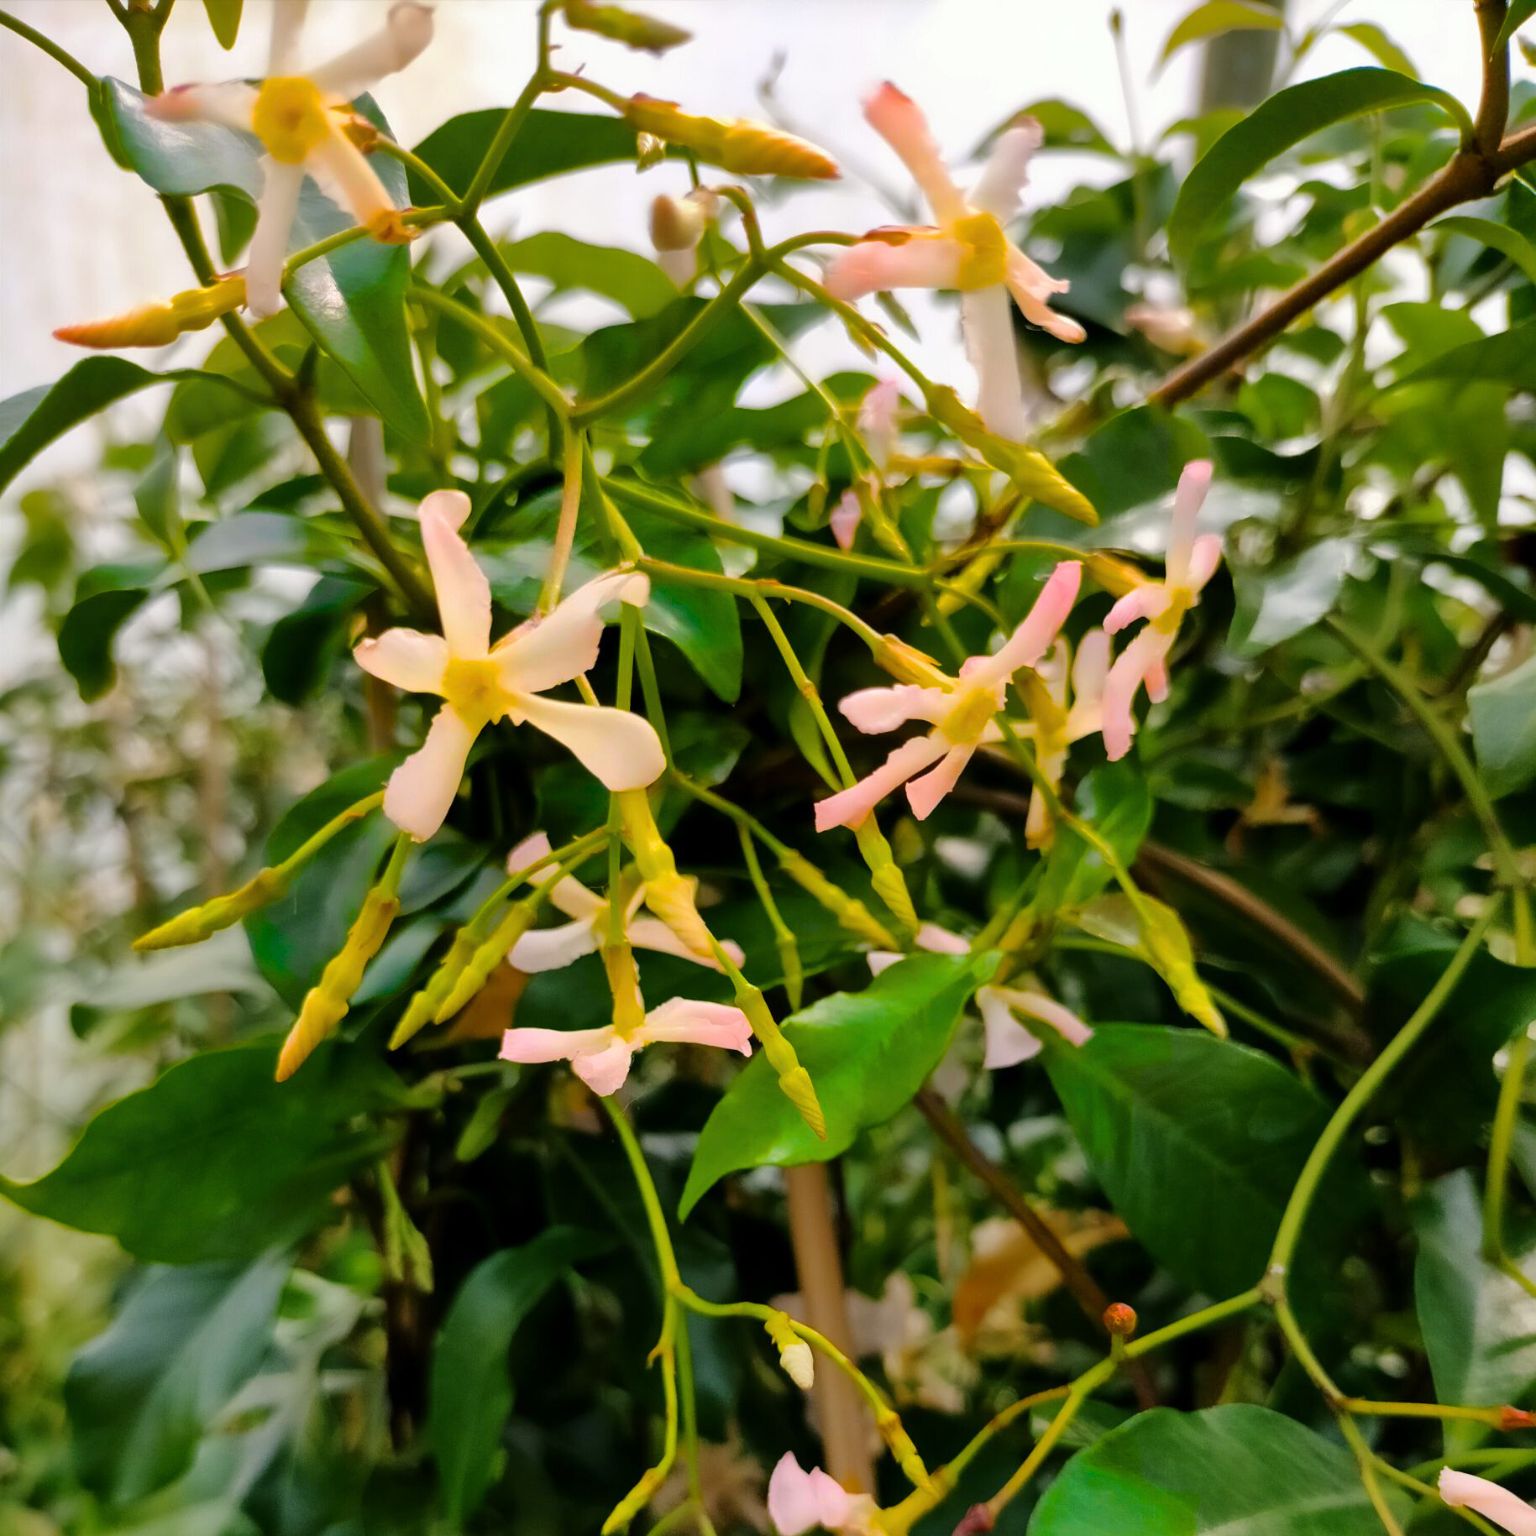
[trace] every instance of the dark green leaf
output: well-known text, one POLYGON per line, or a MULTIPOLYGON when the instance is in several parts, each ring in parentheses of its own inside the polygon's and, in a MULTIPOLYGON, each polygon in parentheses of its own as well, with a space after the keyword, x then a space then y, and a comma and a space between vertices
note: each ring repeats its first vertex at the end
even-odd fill
POLYGON ((157 564, 138 563, 95 567, 81 576, 73 602, 60 627, 57 638, 61 660, 79 688, 82 698, 89 702, 111 689, 117 677, 112 649, 118 631, 150 596, 151 586, 164 569, 157 564))
MULTIPOLYGON (((1350 1453, 1283 1415, 1258 1406, 1234 1404, 1186 1414, 1163 1408, 1142 1413, 1076 1454, 1039 1503, 1028 1526, 1029 1536, 1076 1536, 1111 1531, 1129 1536, 1359 1536, 1379 1525, 1350 1453)), ((1386 1497, 1400 1509, 1402 1496, 1393 1488, 1386 1497)))
POLYGON ((1432 380, 1444 380, 1464 383, 1487 380, 1526 390, 1536 390, 1536 319, 1526 321, 1510 330, 1455 346, 1396 380, 1394 385, 1410 385, 1432 380))
POLYGON ((1524 788, 1536 775, 1536 657, 1531 657, 1495 679, 1476 685, 1467 693, 1470 719, 1479 772, 1494 799, 1524 788))
POLYGON ((827 1137, 818 1140, 780 1089, 775 1072, 761 1051, 755 1054, 711 1114, 701 1134, 679 1207, 684 1220, 702 1195, 726 1174, 764 1164, 778 1166, 827 1161, 847 1149, 862 1130, 887 1121, 911 1099, 946 1050, 963 1004, 992 970, 989 957, 915 955, 890 968, 861 993, 839 993, 821 1000, 785 1021, 784 1029, 815 1086, 826 1119, 827 1137))
POLYGON ((0 1179, 0 1193, 24 1209, 79 1230, 106 1233, 139 1259, 176 1264, 245 1259, 298 1238, 326 1220, 332 1193, 353 1168, 385 1144, 378 1132, 353 1127, 354 1117, 387 1103, 394 1080, 380 1067, 343 1046, 322 1047, 289 1084, 275 1083, 276 1043, 267 1040, 201 1054, 170 1068, 155 1083, 108 1106, 89 1123, 75 1147, 53 1171, 29 1184, 0 1179))
POLYGON ((1180 189, 1168 226, 1169 251, 1180 267, 1187 266, 1205 228, 1246 180, 1279 155, 1324 128, 1364 114, 1426 101, 1441 106, 1459 123, 1470 125, 1460 103, 1443 91, 1391 70, 1362 66, 1295 85, 1276 93, 1224 134, 1191 171, 1180 189))
POLYGON ((275 622, 261 650, 262 673, 273 696, 285 704, 297 705, 315 696, 324 685, 332 663, 343 646, 354 612, 371 590, 359 582, 324 576, 296 608, 275 622))
POLYGON ((1334 609, 1347 571, 1353 545, 1345 538, 1323 539, 1293 558, 1265 567, 1243 567, 1234 571, 1236 606, 1228 642, 1239 655, 1256 656, 1310 627, 1334 609))
POLYGON ((1205 0, 1182 18, 1171 31, 1159 55, 1159 66, 1164 65, 1179 51, 1188 45, 1236 30, 1259 30, 1280 31, 1284 29, 1284 17, 1280 10, 1248 0, 1205 0))
POLYGON ((556 291, 585 290, 613 300, 638 319, 658 312, 677 299, 678 289, 652 260, 624 248, 594 245, 557 231, 545 231, 503 246, 501 251, 514 271, 546 278, 556 291))
POLYGON ((453 1530, 475 1511, 498 1474, 502 1433, 512 1403, 513 1385, 508 1375, 507 1353, 516 1330, 541 1298, 576 1262, 604 1247, 592 1234, 567 1227, 555 1227, 521 1247, 503 1250, 478 1264, 458 1292, 438 1334, 432 1361, 428 1425, 440 1477, 442 1510, 453 1530))
POLYGON ((278 512, 250 511, 201 526, 191 544, 185 561, 189 569, 201 573, 257 566, 294 566, 308 571, 325 561, 351 553, 347 543, 312 520, 278 512))

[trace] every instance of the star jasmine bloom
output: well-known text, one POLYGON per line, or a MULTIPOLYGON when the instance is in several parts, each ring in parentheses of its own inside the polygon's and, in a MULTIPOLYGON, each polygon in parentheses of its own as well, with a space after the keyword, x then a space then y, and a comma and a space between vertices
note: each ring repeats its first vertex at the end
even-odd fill
MULTIPOLYGON (((1536 1536, 1536 1508, 1490 1480, 1447 1467, 1440 1472, 1438 1487, 1441 1498, 1449 1507, 1469 1509, 1483 1516, 1514 1536, 1536 1536)), ((773 1504, 770 1484, 770 1510, 773 1504)))
POLYGON ((785 1453, 773 1470, 768 1486, 767 1501, 769 1515, 778 1536, 800 1536, 817 1529, 849 1536, 876 1536, 878 1508, 867 1494, 850 1494, 821 1468, 805 1471, 792 1453, 785 1453))
POLYGON ((1067 291, 1068 282, 1052 278, 1007 237, 1002 226, 1018 214, 1029 161, 1043 138, 1039 124, 1029 120, 999 135, 978 181, 968 196, 957 185, 943 162, 920 107, 887 81, 865 103, 865 118, 890 144, 917 182, 937 221, 937 226, 900 226, 875 230, 834 258, 826 272, 826 287, 836 297, 850 301, 874 292, 904 287, 959 290, 966 349, 978 376, 977 412, 991 431, 1015 440, 1024 436, 1026 418, 1010 309, 1010 294, 1027 320, 1069 343, 1084 339, 1083 326, 1049 308, 1050 296, 1067 291))
MULTIPOLYGON (((1022 1018, 1049 1026, 1071 1045, 1081 1046, 1094 1032, 1077 1014, 1042 991, 1033 977, 1027 979, 1035 985, 1020 988, 984 985, 974 995, 983 1023, 985 1045, 983 1067, 989 1071, 1016 1065, 1039 1054, 1043 1047, 1038 1035, 1022 1022, 1022 1018)), ((961 955, 971 950, 968 941, 934 923, 921 924, 914 939, 916 948, 930 953, 961 955)), ((871 972, 877 976, 904 957, 896 952, 874 951, 867 956, 871 972)))
MULTIPOLYGON (((1084 634, 1074 657, 1066 639, 1059 639, 1034 672, 1039 686, 1026 696, 1032 720, 1019 732, 1033 741, 1037 769, 1053 789, 1059 789, 1071 743, 1101 732, 1103 693, 1110 664, 1110 640, 1105 630, 1095 627, 1084 634)), ((1029 846, 1040 847, 1049 841, 1053 830, 1048 805, 1038 786, 1032 790, 1025 831, 1029 846)))
POLYGON ((437 491, 423 501, 419 512, 424 547, 435 587, 443 632, 440 636, 397 627, 360 643, 353 654, 362 669, 405 692, 434 693, 445 699, 421 748, 395 770, 387 785, 383 808, 389 819, 419 842, 429 838, 441 827, 460 784, 468 754, 481 729, 501 719, 530 724, 561 742, 611 791, 641 788, 657 779, 666 763, 656 730, 637 714, 609 707, 547 699, 540 695, 587 672, 596 662, 604 622, 600 611, 616 601, 642 607, 649 595, 648 578, 632 571, 607 572, 570 594, 546 617, 530 619, 492 645, 490 585, 458 531, 469 511, 469 498, 459 491, 437 491))
MULTIPOLYGON (((636 969, 626 951, 624 963, 609 966, 611 985, 617 977, 620 990, 615 992, 613 1023, 604 1026, 574 1031, 516 1026, 504 1032, 499 1058, 523 1064, 568 1060, 577 1076, 596 1094, 605 1098, 618 1090, 626 1081, 635 1053, 648 1045, 665 1042, 710 1046, 751 1055, 752 1029, 745 1012, 734 1006, 674 997, 653 1010, 644 1013, 636 969)), ((605 963, 614 952, 605 950, 605 963)))
POLYGON ((290 233, 306 173, 378 241, 403 244, 414 237, 369 161, 345 131, 352 100, 383 77, 405 68, 425 49, 433 34, 432 8, 416 0, 401 0, 390 9, 384 28, 306 75, 294 72, 294 51, 307 0, 275 0, 268 74, 259 86, 241 82, 180 87, 146 100, 146 112, 165 122, 211 122, 255 136, 266 151, 261 161, 263 188, 246 273, 247 304, 253 315, 268 316, 281 308, 281 279, 290 233))
MULTIPOLYGON (((555 927, 529 931, 519 938, 507 958, 514 969, 528 974, 563 968, 585 955, 597 952, 608 940, 610 902, 570 875, 559 880, 548 894, 549 903, 571 920, 555 927)), ((697 954, 672 928, 655 916, 638 912, 646 890, 637 879, 626 895, 622 928, 624 939, 633 947, 667 954, 718 970, 718 961, 697 954)), ((523 840, 510 854, 507 861, 508 874, 514 874, 552 853, 548 835, 538 832, 523 840)), ((745 960, 740 945, 725 939, 720 946, 738 967, 745 960)))
POLYGON ((857 827, 882 798, 904 784, 913 815, 924 820, 951 789, 978 746, 1004 739, 994 716, 1003 710, 1009 680, 1021 669, 1034 667, 1051 644, 1072 608, 1081 579, 1081 563, 1069 560, 1055 567, 1030 612, 996 653, 968 658, 955 679, 935 671, 932 685, 902 684, 861 689, 840 701, 840 712, 861 732, 883 734, 913 720, 927 721, 934 729, 895 748, 880 767, 851 787, 817 803, 814 813, 818 832, 837 826, 857 827))
POLYGON ((1196 535, 1196 521, 1213 473, 1210 460, 1189 462, 1179 480, 1171 516, 1163 582, 1143 581, 1116 602, 1105 619, 1104 628, 1111 636, 1138 620, 1148 621, 1110 668, 1104 684, 1102 706, 1104 743, 1109 760, 1118 760, 1128 752, 1136 727, 1132 710, 1137 692, 1144 686, 1151 701, 1162 702, 1168 691, 1167 661, 1185 613, 1198 604, 1200 594, 1220 564, 1223 542, 1218 534, 1196 535))

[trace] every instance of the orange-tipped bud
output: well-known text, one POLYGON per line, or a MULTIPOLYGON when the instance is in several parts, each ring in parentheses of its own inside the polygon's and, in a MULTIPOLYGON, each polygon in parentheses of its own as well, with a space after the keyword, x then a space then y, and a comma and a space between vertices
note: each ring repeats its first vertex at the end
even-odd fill
POLYGON ((1498 1427, 1503 1432, 1510 1432, 1516 1430, 1536 1427, 1536 1414, 1510 1406, 1501 1408, 1498 1427))
POLYGON ((1102 1319, 1105 1329, 1111 1336, 1123 1339, 1128 1339, 1135 1335, 1139 1322, 1137 1314, 1129 1305, 1122 1303, 1113 1303, 1105 1309, 1102 1319))
POLYGON ((62 341, 89 348, 106 349, 166 346, 187 331, 204 329, 216 319, 245 304, 245 276, 234 274, 221 278, 208 287, 185 291, 168 300, 152 302, 117 317, 56 329, 53 334, 62 341))
POLYGON ((637 93, 625 106, 625 118, 637 129, 688 149, 713 164, 740 175, 776 175, 806 179, 835 179, 841 174, 835 162, 813 144, 765 124, 749 120, 725 120, 683 112, 675 103, 637 93))

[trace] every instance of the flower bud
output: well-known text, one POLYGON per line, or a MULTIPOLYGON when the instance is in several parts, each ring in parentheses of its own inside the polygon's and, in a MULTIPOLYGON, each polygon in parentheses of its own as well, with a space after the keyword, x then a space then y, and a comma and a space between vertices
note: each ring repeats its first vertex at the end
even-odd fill
POLYGON ((480 942, 472 927, 467 924, 458 930, 443 960, 424 986, 415 993, 391 1036, 388 1048, 392 1050, 400 1048, 425 1026, 435 1020, 438 1011, 475 955, 480 942))
POLYGON ((874 891, 907 930, 915 932, 919 926, 919 921, 903 876, 886 838, 871 814, 855 830, 855 838, 869 870, 874 891))
POLYGON ((762 123, 746 120, 725 120, 683 112, 675 103, 637 93, 624 106, 625 119, 634 127, 691 151, 713 164, 740 175, 775 175, 811 179, 836 179, 840 173, 835 162, 810 143, 762 123))
POLYGON ((245 304, 246 295, 244 275, 234 274, 220 278, 210 286, 184 291, 167 300, 152 302, 115 318, 58 328, 53 334, 62 341, 89 348, 159 347, 167 345, 186 332, 205 328, 218 318, 245 304))
POLYGON ((764 1055, 777 1075, 780 1088, 818 1139, 826 1140, 825 1118, 811 1078, 799 1061, 793 1047, 774 1020, 761 992, 738 975, 735 980, 735 1002, 746 1014, 764 1055))
POLYGON ((1501 1432, 1509 1433, 1516 1430, 1536 1427, 1536 1414, 1509 1405, 1500 1409, 1498 1427, 1501 1432))
POLYGON ((1134 1309, 1123 1303, 1113 1303, 1105 1309, 1102 1318, 1104 1327, 1111 1336, 1123 1339, 1130 1339, 1134 1335, 1138 1326, 1138 1316, 1134 1309))
POLYGON ((678 287, 685 286, 695 275, 697 264, 695 252, 718 201, 713 192, 698 187, 681 199, 663 193, 653 201, 650 216, 650 236, 657 253, 658 263, 678 287))
POLYGON ((566 23, 574 29, 592 32, 619 42, 630 48, 660 54, 691 39, 692 33, 672 24, 611 4, 600 4, 593 0, 565 0, 564 11, 566 23))
POLYGON ((179 914, 133 941, 133 949, 140 952, 194 944, 227 927, 282 896, 288 887, 288 879, 282 871, 271 867, 263 869, 235 891, 215 897, 200 905, 179 914))
POLYGON ((638 971, 631 948, 626 942, 613 945, 603 945, 601 954, 613 1003, 612 1025, 620 1037, 627 1038, 644 1026, 645 1008, 640 989, 638 971))
POLYGON ((846 930, 882 949, 899 949, 899 944, 887 928, 881 924, 861 901, 845 892, 802 856, 786 849, 779 857, 779 866, 785 874, 830 912, 846 930))
POLYGON ((930 1486, 930 1476, 914 1443, 895 1411, 887 1406, 877 1414, 876 1423, 879 1433, 901 1468, 916 1488, 924 1489, 930 1486))
POLYGON ((617 795, 625 839, 633 853, 644 884, 644 901, 649 910, 669 927, 700 958, 713 959, 714 948, 708 928, 698 911, 695 899, 697 880, 679 875, 672 853, 655 824, 646 789, 623 791, 617 795))
POLYGON ((802 1391, 810 1391, 814 1383, 814 1355, 809 1345, 795 1333, 786 1314, 776 1311, 764 1323, 765 1330, 778 1350, 781 1368, 802 1391))
POLYGON ((526 899, 515 904, 501 919, 489 937, 477 946, 468 960, 439 1000, 433 1018, 435 1024, 445 1023, 468 1004, 486 984, 495 968, 503 961, 517 941, 532 925, 538 908, 534 901, 526 899))

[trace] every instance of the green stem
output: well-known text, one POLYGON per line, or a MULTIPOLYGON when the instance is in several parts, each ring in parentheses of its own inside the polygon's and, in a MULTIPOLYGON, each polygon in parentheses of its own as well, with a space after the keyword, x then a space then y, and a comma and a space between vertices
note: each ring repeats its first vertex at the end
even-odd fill
POLYGON ((1497 1264, 1506 1259, 1504 1243, 1504 1205, 1510 1156, 1533 1042, 1529 1025, 1522 1025, 1509 1048, 1490 1138, 1483 1208, 1482 1250, 1485 1260, 1497 1264))
POLYGON ((545 577, 538 601, 538 613, 547 615, 559 602, 575 537, 581 498, 583 475, 584 435, 573 427, 565 426, 562 460, 563 485, 556 532, 545 577))
POLYGON ((82 82, 93 95, 99 90, 100 83, 96 76, 64 48, 47 36, 5 11, 0 11, 0 27, 12 31, 51 57, 82 82))

